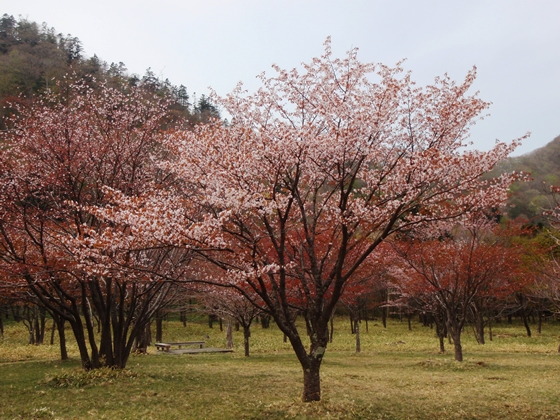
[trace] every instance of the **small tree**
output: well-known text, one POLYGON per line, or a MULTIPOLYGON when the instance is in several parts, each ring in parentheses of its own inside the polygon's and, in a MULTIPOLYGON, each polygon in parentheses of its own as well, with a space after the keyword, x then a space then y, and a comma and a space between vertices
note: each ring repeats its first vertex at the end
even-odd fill
POLYGON ((250 328, 254 319, 258 316, 262 314, 262 310, 235 289, 215 286, 199 286, 198 289, 197 299, 202 303, 203 307, 208 313, 217 315, 228 323, 227 328, 228 334, 231 334, 231 321, 234 320, 243 328, 244 346, 244 355, 249 358, 250 352, 250 336, 251 338, 250 328))

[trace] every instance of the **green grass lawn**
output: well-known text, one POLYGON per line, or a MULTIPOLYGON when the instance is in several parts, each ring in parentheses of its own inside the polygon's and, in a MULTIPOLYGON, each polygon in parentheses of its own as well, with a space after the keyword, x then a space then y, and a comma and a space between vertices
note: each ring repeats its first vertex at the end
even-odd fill
MULTIPOLYGON (((447 354, 438 354, 438 344, 432 330, 415 323, 409 332, 406 324, 393 320, 386 329, 370 320, 368 333, 362 323, 362 353, 356 354, 347 319, 338 318, 335 327, 334 341, 328 348, 322 368, 323 400, 318 403, 301 404, 302 378, 300 366, 277 328, 262 330, 258 324, 252 328, 251 358, 243 357, 241 332, 235 334, 236 352, 228 354, 175 355, 158 352, 151 346, 148 355, 133 355, 124 373, 105 371, 85 373, 80 370, 77 349, 69 344, 70 360, 61 364, 56 345, 29 346, 25 344, 26 335, 22 325, 7 323, 4 338, 0 343, 0 419, 7 419, 228 419, 560 419, 560 356, 557 352, 560 330, 560 322, 544 323, 542 334, 528 338, 520 325, 497 324, 494 328, 494 340, 483 346, 476 344, 469 329, 464 335, 464 363, 453 362, 452 345, 447 354)), ((164 341, 198 340, 208 335, 207 347, 224 347, 225 333, 219 331, 217 323, 212 330, 202 321, 189 323, 185 329, 179 322, 170 321, 164 324, 164 341)))

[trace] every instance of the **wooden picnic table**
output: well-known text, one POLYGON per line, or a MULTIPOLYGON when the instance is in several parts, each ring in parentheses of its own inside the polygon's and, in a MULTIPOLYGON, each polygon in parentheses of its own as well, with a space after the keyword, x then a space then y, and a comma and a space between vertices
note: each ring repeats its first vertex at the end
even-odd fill
POLYGON ((180 349, 184 346, 199 346, 199 348, 203 348, 205 341, 187 341, 183 342, 167 342, 155 343, 157 350, 165 351, 169 351, 171 347, 177 347, 180 349))

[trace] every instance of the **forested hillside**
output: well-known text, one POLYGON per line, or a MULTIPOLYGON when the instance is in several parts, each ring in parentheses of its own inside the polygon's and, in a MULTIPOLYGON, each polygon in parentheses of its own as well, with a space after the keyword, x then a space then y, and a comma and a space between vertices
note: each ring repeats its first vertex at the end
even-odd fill
POLYGON ((560 136, 558 136, 544 147, 537 149, 530 153, 519 157, 513 157, 506 160, 498 169, 500 172, 513 170, 526 172, 531 174, 532 180, 528 182, 515 182, 511 188, 511 195, 509 202, 508 214, 510 218, 522 217, 528 219, 534 224, 545 224, 545 219, 542 214, 545 209, 549 209, 552 205, 550 191, 550 187, 554 185, 560 185, 560 136))
POLYGON ((148 68, 144 76, 129 74, 124 63, 107 63, 96 55, 89 57, 84 56, 82 43, 76 36, 60 33, 45 23, 39 24, 20 17, 18 20, 5 13, 0 19, 0 116, 4 117, 12 108, 15 103, 30 103, 34 97, 48 89, 57 90, 57 81, 62 81, 66 74, 75 79, 85 79, 94 88, 102 82, 124 91, 131 86, 142 84, 153 93, 170 98, 174 102, 170 110, 185 117, 192 124, 207 120, 209 116, 218 116, 218 111, 203 94, 198 100, 190 98, 184 85, 176 86, 166 79, 162 81, 148 68))

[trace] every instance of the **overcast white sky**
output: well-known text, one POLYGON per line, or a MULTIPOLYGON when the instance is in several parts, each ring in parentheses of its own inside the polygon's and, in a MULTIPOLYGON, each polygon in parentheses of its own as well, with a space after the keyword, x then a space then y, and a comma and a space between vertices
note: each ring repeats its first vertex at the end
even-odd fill
POLYGON ((255 76, 263 71, 274 74, 270 67, 273 62, 288 70, 323 53, 323 41, 330 35, 335 55, 341 56, 352 47, 358 47, 360 60, 391 65, 406 57, 405 70, 411 70, 416 81, 424 85, 446 72, 459 81, 474 64, 478 67, 478 78, 475 85, 482 99, 492 102, 491 117, 479 122, 471 133, 475 148, 487 150, 498 140, 508 141, 531 131, 532 135, 515 154, 521 154, 543 146, 560 133, 560 0, 188 0, 100 0, 92 1, 70 0, 0 0, 0 12, 23 17, 39 23, 45 22, 59 32, 76 36, 81 40, 87 56, 95 54, 109 63, 122 61, 131 73, 143 74, 149 66, 158 76, 169 79, 175 85, 184 84, 191 95, 207 93, 209 85, 220 94, 229 93, 240 80, 250 91, 258 86, 255 76))

